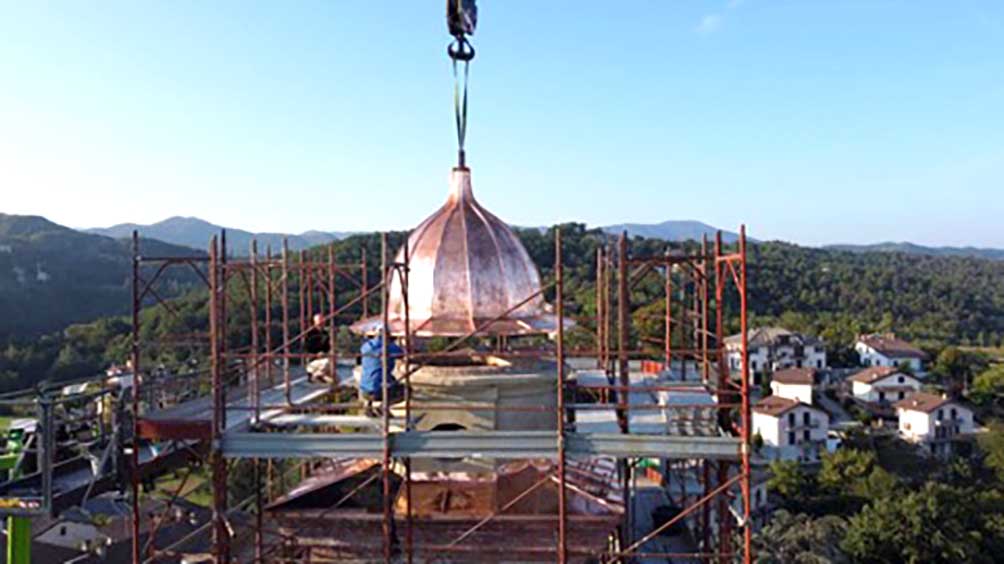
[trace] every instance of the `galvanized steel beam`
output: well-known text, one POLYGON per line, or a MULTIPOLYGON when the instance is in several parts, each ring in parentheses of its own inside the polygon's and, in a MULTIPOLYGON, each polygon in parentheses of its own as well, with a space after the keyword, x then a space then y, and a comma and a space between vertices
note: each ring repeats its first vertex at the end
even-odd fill
MULTIPOLYGON (((390 434, 391 455, 397 457, 431 458, 556 458, 558 453, 558 435, 552 431, 510 431, 476 432, 411 431, 390 434)), ((740 439, 731 437, 640 435, 627 435, 616 433, 566 433, 566 451, 571 456, 609 456, 623 458, 671 458, 738 459, 740 455, 740 439)), ((222 453, 228 458, 380 457, 383 452, 383 437, 379 434, 360 433, 310 434, 263 433, 240 432, 226 434, 222 440, 222 453)))

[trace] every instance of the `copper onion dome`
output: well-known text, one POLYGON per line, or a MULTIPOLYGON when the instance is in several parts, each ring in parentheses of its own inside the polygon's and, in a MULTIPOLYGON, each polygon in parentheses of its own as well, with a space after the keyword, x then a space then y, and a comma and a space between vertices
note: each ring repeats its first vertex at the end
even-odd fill
MULTIPOLYGON (((512 335, 553 332, 556 327, 556 318, 545 311, 544 299, 537 294, 541 288, 539 272, 516 235, 505 223, 482 207, 473 196, 470 169, 458 166, 451 173, 449 196, 445 204, 413 230, 408 239, 409 259, 408 296, 411 330, 415 336, 462 336, 491 322, 480 333, 494 335, 512 335)), ((399 335, 404 333, 405 310, 400 276, 396 272, 392 277, 388 307, 390 332, 399 335)), ((357 333, 370 333, 381 325, 382 318, 378 316, 357 322, 351 328, 357 333)), ((401 264, 405 260, 403 247, 397 254, 395 262, 401 264)))

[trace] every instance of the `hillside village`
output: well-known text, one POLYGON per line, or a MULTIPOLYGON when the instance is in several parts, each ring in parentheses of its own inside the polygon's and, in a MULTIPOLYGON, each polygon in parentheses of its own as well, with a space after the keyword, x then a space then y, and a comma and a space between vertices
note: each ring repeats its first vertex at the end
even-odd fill
POLYGON ((82 3, 12 2, 4 10, 0 156, 0 355, 0 553, 7 564, 1004 564, 1004 239, 1002 234, 1004 3, 776 2, 519 3, 496 0, 421 2, 82 3))
MULTIPOLYGON (((897 482, 919 484, 959 472, 976 479, 981 468, 988 468, 1004 479, 999 428, 994 420, 1001 415, 999 399, 991 399, 987 391, 1004 392, 1004 368, 1000 357, 945 348, 936 357, 890 332, 859 335, 853 344, 857 365, 830 365, 825 354, 825 344, 817 337, 772 326, 750 330, 750 369, 759 393, 753 408, 755 459, 764 475, 762 482, 768 501, 760 508, 760 520, 772 524, 762 531, 763 548, 769 547, 768 537, 791 525, 794 512, 810 511, 822 494, 850 500, 862 498, 861 488, 894 488, 897 482), (858 480, 872 481, 872 486, 862 486, 858 480)), ((871 537, 894 541, 898 532, 875 531, 871 537)), ((800 554, 802 549, 773 547, 773 554, 800 554)), ((830 553, 820 544, 818 553, 838 561, 849 556, 830 553)), ((741 361, 737 354, 730 354, 729 366, 736 369, 741 361)), ((801 526, 814 527, 818 523, 802 521, 801 526)), ((970 546, 969 554, 978 552, 978 547, 970 546)), ((889 561, 896 561, 892 550, 889 561)))
MULTIPOLYGON (((819 491, 828 491, 828 504, 839 503, 839 512, 826 504, 826 512, 854 519, 865 507, 848 476, 823 489, 819 482, 856 467, 866 479, 892 484, 924 485, 927 476, 916 474, 919 467, 943 474, 963 464, 979 476, 991 476, 995 465, 992 424, 1000 415, 1001 380, 999 358, 993 347, 962 347, 951 344, 918 344, 889 330, 857 333, 833 343, 821 335, 834 333, 806 313, 786 314, 775 317, 761 315, 773 322, 751 326, 748 337, 754 454, 751 497, 757 530, 764 536, 791 517, 819 512, 819 491), (794 319, 797 330, 779 324, 794 319), (821 326, 824 331, 815 334, 810 328, 821 326)), ((64 365, 82 374, 108 366, 108 383, 129 386, 131 369, 123 363, 128 325, 111 318, 69 329, 53 343, 60 360, 76 355, 76 362, 64 365)), ((735 334, 725 338, 726 364, 733 374, 742 373, 741 335, 735 334)), ((176 306, 194 320, 203 314, 206 303, 198 292, 178 298, 176 306)), ((522 232, 525 243, 546 273, 545 234, 522 232)), ((603 236, 581 228, 570 230, 570 239, 595 245, 603 236)), ((164 312, 154 308, 143 316, 151 327, 164 326, 164 312)), ((589 312, 591 288, 585 284, 576 307, 589 312)), ((349 255, 365 237, 356 236, 334 244, 343 246, 349 255)), ((662 328, 648 326, 640 309, 636 314, 640 330, 658 335, 662 328)), ((86 535, 90 543, 113 537, 96 528, 86 535)), ((667 468, 651 476, 657 485, 678 469, 667 468)), ((666 243, 639 239, 636 244, 658 249, 666 243)), ((351 352, 351 340, 339 334, 338 345, 351 352)), ((770 288, 772 283, 754 279, 758 287, 770 288)), ((590 271, 571 275, 585 282, 590 271)), ((741 497, 736 489, 732 498, 737 505, 741 497)), ((689 495, 700 495, 697 484, 689 495)), ((650 291, 644 284, 637 289, 643 293, 650 291)), ((682 400, 667 395, 666 402, 682 400)), ((707 517, 714 523, 716 509, 707 517)), ((689 518, 690 527, 701 525, 689 518)), ((711 395, 700 400, 714 402, 711 395)), ((342 289, 350 296, 350 286, 342 289)))

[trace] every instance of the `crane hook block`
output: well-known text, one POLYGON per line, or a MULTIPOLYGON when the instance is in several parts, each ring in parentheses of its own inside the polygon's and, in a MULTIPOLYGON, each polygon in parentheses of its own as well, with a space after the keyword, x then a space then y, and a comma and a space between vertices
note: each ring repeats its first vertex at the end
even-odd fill
POLYGON ((467 35, 473 35, 477 22, 477 8, 475 0, 447 0, 447 22, 450 35, 460 39, 467 35))

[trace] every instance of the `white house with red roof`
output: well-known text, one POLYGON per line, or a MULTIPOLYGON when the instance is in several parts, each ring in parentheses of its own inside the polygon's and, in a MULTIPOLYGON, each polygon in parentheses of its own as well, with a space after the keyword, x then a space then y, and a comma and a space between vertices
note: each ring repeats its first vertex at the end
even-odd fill
POLYGON ((764 455, 768 458, 805 461, 817 461, 821 451, 825 449, 826 441, 829 428, 829 417, 827 413, 817 408, 797 400, 771 395, 762 399, 752 407, 752 426, 754 433, 762 438, 764 446, 764 455))
POLYGON ((892 332, 882 334, 874 334, 860 335, 855 344, 855 349, 859 356, 862 365, 867 367, 886 366, 908 366, 911 371, 918 374, 923 372, 923 363, 928 360, 928 355, 920 349, 898 338, 892 332))
POLYGON ((849 379, 852 394, 856 399, 871 403, 882 403, 899 401, 909 396, 922 388, 919 380, 913 376, 905 373, 895 366, 875 366, 865 369, 853 375, 849 379))
MULTIPOLYGON (((827 365, 825 344, 819 338, 801 334, 779 327, 760 327, 751 330, 748 334, 748 350, 752 385, 759 384, 764 374, 790 368, 808 368, 825 369, 827 365)), ((731 373, 736 374, 741 371, 742 353, 742 345, 741 334, 725 337, 727 361, 731 373)))
POLYGON ((770 387, 773 395, 802 402, 809 405, 813 405, 813 388, 816 378, 816 370, 812 368, 789 368, 772 373, 770 387))
POLYGON ((922 445, 933 455, 946 456, 951 453, 951 441, 961 435, 973 433, 975 428, 972 410, 961 402, 943 395, 938 395, 922 392, 917 392, 895 404, 899 422, 899 434, 905 440, 922 445))

